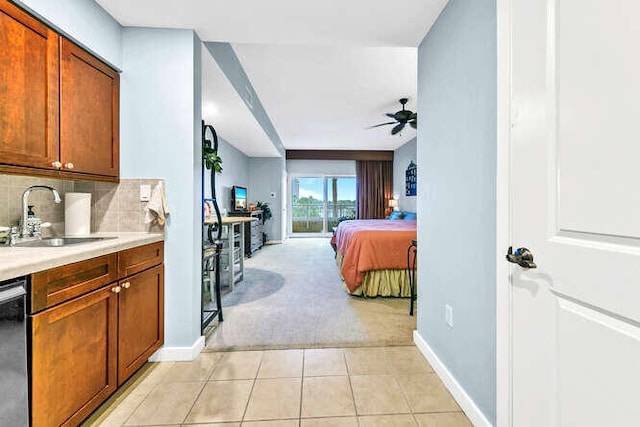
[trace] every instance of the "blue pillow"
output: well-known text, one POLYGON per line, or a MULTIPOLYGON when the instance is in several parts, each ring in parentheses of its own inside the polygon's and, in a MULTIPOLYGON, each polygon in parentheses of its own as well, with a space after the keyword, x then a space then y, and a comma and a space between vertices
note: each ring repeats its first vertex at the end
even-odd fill
POLYGON ((400 211, 393 211, 389 216, 388 220, 396 220, 403 219, 404 217, 404 213, 400 211))
POLYGON ((401 219, 408 220, 416 220, 417 217, 415 212, 405 212, 404 215, 405 216, 401 219))

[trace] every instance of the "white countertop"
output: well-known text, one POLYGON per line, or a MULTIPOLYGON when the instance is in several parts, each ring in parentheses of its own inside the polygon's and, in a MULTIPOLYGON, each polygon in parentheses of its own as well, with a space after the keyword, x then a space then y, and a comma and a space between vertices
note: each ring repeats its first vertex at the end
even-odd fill
POLYGON ((68 264, 104 255, 163 240, 164 236, 160 233, 93 233, 90 237, 117 237, 95 242, 56 247, 10 247, 0 246, 0 281, 9 279, 68 264))

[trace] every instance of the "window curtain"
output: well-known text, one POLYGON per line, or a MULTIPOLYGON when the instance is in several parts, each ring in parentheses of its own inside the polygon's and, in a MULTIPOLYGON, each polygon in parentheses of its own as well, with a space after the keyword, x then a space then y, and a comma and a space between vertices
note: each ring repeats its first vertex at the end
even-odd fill
POLYGON ((357 196, 356 211, 356 217, 359 219, 384 219, 389 210, 388 205, 388 200, 392 198, 393 188, 393 161, 356 161, 357 196))

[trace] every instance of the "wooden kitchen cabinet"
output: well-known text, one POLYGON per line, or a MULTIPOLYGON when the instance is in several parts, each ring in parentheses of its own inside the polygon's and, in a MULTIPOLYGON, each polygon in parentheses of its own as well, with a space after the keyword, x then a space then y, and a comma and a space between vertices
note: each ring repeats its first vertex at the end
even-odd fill
POLYGON ((61 38, 60 98, 60 159, 62 170, 72 172, 117 177, 119 173, 119 74, 111 68, 68 40, 61 38))
POLYGON ((55 268, 32 274, 31 283, 31 312, 37 312, 60 303, 71 299, 93 290, 97 289, 118 279, 117 270, 117 254, 114 253, 78 262, 55 268))
POLYGON ((164 288, 163 241, 93 258, 31 274, 30 281, 30 332, 32 346, 30 351, 31 405, 32 427, 78 425, 106 400, 114 391, 141 367, 164 342, 164 288))
POLYGON ((31 368, 32 385, 31 390, 32 426, 76 426, 117 389, 117 294, 112 291, 113 286, 106 286, 96 291, 31 316, 32 361, 31 368))
POLYGON ((0 0, 0 163, 38 168, 52 168, 51 163, 59 159, 59 36, 43 24, 6 0, 0 0))
POLYGON ((119 73, 113 69, 7 0, 0 0, 0 172, 69 179, 81 179, 118 181, 119 173, 119 73))
POLYGON ((159 242, 132 248, 118 253, 118 273, 119 277, 124 277, 129 276, 156 265, 163 263, 164 255, 164 242, 159 242))
POLYGON ((164 330, 163 326, 164 318, 164 279, 163 266, 160 265, 120 281, 119 285, 121 289, 118 298, 118 385, 122 384, 145 363, 153 353, 159 349, 164 341, 164 330))

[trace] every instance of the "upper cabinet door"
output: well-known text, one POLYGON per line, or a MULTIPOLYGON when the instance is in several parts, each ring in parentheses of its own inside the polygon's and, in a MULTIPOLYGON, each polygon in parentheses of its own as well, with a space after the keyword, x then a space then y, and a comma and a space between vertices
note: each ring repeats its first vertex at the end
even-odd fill
POLYGON ((11 165, 41 168, 53 168, 52 163, 59 160, 58 120, 59 62, 59 36, 40 22, 5 0, 0 0, 0 163, 11 165))
POLYGON ((63 38, 61 42, 60 115, 60 159, 63 171, 115 177, 119 176, 119 76, 117 72, 71 42, 63 38))

